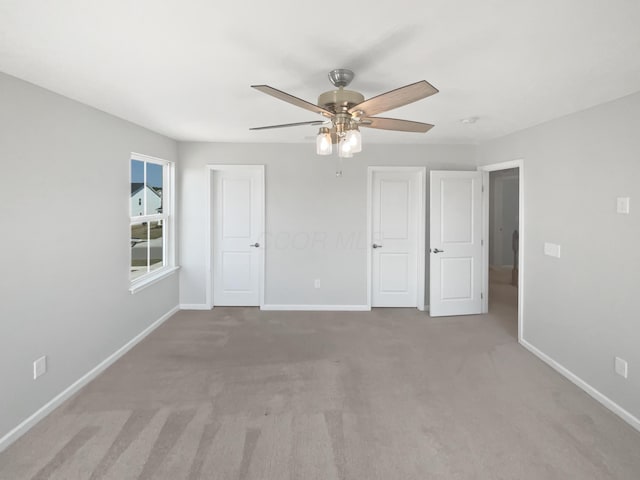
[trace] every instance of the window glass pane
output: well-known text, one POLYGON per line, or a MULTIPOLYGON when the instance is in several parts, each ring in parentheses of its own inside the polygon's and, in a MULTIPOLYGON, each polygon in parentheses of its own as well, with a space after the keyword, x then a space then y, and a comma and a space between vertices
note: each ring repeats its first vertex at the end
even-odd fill
POLYGON ((161 220, 157 222, 150 222, 149 237, 150 238, 149 242, 150 250, 149 248, 150 262, 149 260, 150 270, 155 270, 162 267, 164 265, 163 258, 163 225, 161 220))
POLYGON ((133 282, 137 279, 143 280, 146 275, 167 265, 165 254, 165 248, 166 244, 164 222, 168 221, 163 210, 168 207, 162 204, 166 193, 168 199, 171 192, 166 190, 170 186, 164 184, 164 178, 167 167, 164 163, 155 163, 151 161, 131 159, 131 194, 130 198, 131 224, 130 234, 131 238, 131 250, 130 277, 133 282), (150 216, 157 215, 164 219, 147 223, 145 216, 150 216))
POLYGON ((144 191, 144 162, 136 160, 131 160, 131 216, 138 216, 144 214, 144 207, 143 203, 144 191))
POLYGON ((158 164, 148 163, 146 165, 147 172, 146 173, 147 188, 145 188, 147 210, 145 214, 149 215, 162 213, 163 174, 163 166, 158 164))
POLYGON ((131 280, 134 280, 147 272, 148 268, 148 251, 149 239, 148 241, 149 230, 146 223, 141 224, 135 224, 131 225, 131 266, 130 270, 131 274, 131 280))

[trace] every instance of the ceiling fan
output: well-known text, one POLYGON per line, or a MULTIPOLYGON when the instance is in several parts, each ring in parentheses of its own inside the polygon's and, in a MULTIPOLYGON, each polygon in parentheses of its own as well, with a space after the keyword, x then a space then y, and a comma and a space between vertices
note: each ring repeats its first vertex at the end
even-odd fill
POLYGON ((322 125, 316 138, 316 147, 318 155, 328 155, 332 153, 332 145, 337 144, 339 157, 352 157, 354 153, 360 152, 362 147, 359 127, 363 127, 399 131, 426 133, 435 125, 420 122, 373 116, 380 113, 412 103, 437 93, 437 89, 424 80, 398 88, 365 100, 361 93, 345 89, 356 75, 349 69, 335 69, 328 73, 329 80, 338 89, 325 92, 319 96, 317 104, 314 104, 267 85, 251 85, 257 90, 294 105, 324 116, 325 120, 292 123, 251 128, 250 130, 259 130, 307 125, 322 125))

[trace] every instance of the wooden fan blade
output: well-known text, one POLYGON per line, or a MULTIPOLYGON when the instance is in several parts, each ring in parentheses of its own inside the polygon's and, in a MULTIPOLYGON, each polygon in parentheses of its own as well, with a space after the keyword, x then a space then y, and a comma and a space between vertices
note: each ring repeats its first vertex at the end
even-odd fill
POLYGON ((349 109, 349 113, 360 111, 368 117, 409 104, 439 92, 438 90, 427 82, 423 80, 382 94, 371 98, 349 109))
POLYGON ((316 121, 300 122, 293 123, 274 125, 250 128, 249 130, 261 130, 278 128, 282 128, 298 126, 309 125, 322 125, 326 122, 322 120, 314 120, 316 121))
POLYGON ((333 113, 316 105, 269 86, 267 85, 252 85, 251 87, 262 92, 284 101, 291 104, 310 111, 321 114, 327 117, 334 117, 333 113))
POLYGON ((366 117, 361 119, 359 126, 364 127, 388 130, 412 132, 425 133, 435 126, 431 124, 398 119, 375 117, 366 117))

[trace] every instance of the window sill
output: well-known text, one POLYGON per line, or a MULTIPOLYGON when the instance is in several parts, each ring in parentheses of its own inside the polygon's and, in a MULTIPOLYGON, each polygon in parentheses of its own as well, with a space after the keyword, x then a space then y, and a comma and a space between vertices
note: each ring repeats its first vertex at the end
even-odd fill
POLYGON ((177 266, 171 267, 166 267, 151 274, 147 275, 143 278, 132 282, 129 288, 129 293, 134 294, 168 277, 177 271, 181 267, 177 266))

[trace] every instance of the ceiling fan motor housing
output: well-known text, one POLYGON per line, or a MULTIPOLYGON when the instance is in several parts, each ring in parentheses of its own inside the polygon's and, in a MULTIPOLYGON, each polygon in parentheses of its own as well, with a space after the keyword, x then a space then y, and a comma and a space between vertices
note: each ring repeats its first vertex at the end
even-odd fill
POLYGON ((318 105, 326 109, 336 113, 345 112, 352 107, 361 103, 364 101, 364 96, 358 92, 342 89, 344 88, 339 88, 339 89, 322 93, 318 98, 318 105))

